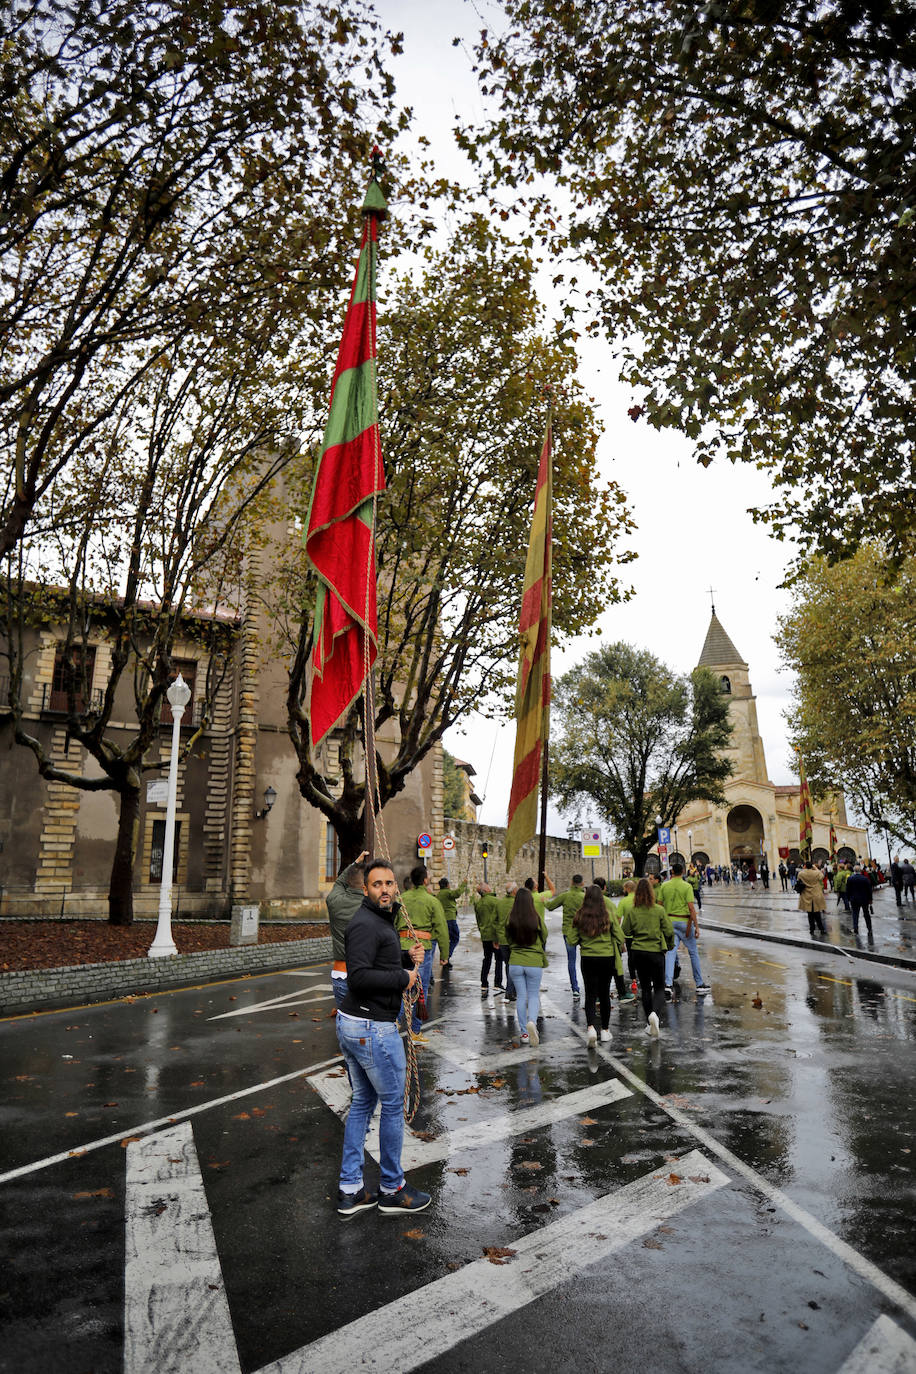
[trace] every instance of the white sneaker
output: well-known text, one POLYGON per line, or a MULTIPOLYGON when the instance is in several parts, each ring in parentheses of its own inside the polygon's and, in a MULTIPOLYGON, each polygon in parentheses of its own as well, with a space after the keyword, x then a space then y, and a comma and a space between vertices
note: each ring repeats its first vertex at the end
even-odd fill
POLYGON ((587 1043, 590 1047, 596 1045, 598 1041, 598 1036, 594 1026, 589 1026, 587 1033, 587 1043))
POLYGON ((647 1033, 654 1038, 659 1038, 659 1019, 657 1014, 654 1011, 649 1014, 647 1029, 647 1033))
POLYGON ((529 1020, 527 1023, 527 1031, 529 1040, 531 1045, 536 1046, 539 1044, 539 1034, 535 1022, 529 1020))
POLYGON ((611 1033, 609 1029, 602 1029, 599 1034, 599 1040, 603 1043, 611 1042, 611 1033))

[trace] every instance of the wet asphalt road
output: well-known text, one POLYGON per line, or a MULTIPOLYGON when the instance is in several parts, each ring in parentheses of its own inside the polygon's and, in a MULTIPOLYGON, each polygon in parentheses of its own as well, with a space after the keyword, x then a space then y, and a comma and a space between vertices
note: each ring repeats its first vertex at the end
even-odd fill
MULTIPOLYGON (((342 1128, 332 1106, 341 1083, 326 968, 306 969, 0 1023, 0 1173, 3 1226, 0 1369, 14 1374, 257 1371, 300 1351, 282 1370, 373 1369, 606 1371, 625 1361, 661 1371, 854 1371, 853 1352, 870 1334, 875 1349, 862 1370, 916 1369, 916 1071, 916 975, 838 955, 706 932, 700 950, 712 997, 697 999, 687 963, 659 1043, 646 1040, 639 1006, 613 1007, 611 1045, 586 1051, 583 1018, 569 996, 558 923, 551 921, 542 1044, 537 1051, 513 1050, 514 1018, 502 1000, 478 995, 479 946, 465 921, 454 972, 435 989, 430 1047, 421 1050, 423 1098, 412 1148, 441 1155, 410 1169, 409 1180, 433 1193, 434 1207, 408 1220, 369 1213, 343 1224, 333 1209, 342 1128), (218 1267, 206 1290, 225 1289, 228 1327, 194 1350, 187 1313, 158 1315, 168 1334, 144 1355, 134 1316, 151 1308, 134 1272, 126 1280, 132 1355, 125 1367, 125 1214, 133 1208, 128 1159, 163 1130, 191 1130, 190 1158, 202 1177, 218 1267), (488 1264, 484 1247, 517 1249, 500 1264, 488 1264)), ((167 1254, 178 1209, 166 1193, 152 1209, 167 1254)), ((747 921, 749 904, 716 902, 715 920, 747 921)))

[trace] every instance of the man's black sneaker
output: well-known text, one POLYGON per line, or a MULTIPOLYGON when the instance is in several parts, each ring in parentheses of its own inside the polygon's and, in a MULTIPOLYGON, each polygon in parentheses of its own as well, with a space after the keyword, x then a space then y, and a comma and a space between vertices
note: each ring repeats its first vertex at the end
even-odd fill
POLYGON ((377 1206, 379 1199, 378 1193, 369 1191, 364 1187, 355 1193, 348 1193, 338 1190, 338 1196, 337 1209, 339 1214, 348 1219, 363 1211, 377 1206))
POLYGON ((431 1204, 431 1196, 405 1183, 397 1193, 389 1193, 381 1192, 378 1197, 378 1209, 380 1213, 391 1214, 422 1211, 431 1204))

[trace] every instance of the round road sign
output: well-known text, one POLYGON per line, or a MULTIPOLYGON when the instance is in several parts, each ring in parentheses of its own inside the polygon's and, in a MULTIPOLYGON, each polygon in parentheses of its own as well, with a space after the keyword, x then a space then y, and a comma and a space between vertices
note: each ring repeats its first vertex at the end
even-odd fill
POLYGON ((454 850, 456 846, 454 837, 450 836, 445 836, 443 839, 443 851, 449 852, 454 850))
POLYGON ((425 832, 418 835, 417 843, 419 848, 429 848, 432 844, 432 838, 425 832))

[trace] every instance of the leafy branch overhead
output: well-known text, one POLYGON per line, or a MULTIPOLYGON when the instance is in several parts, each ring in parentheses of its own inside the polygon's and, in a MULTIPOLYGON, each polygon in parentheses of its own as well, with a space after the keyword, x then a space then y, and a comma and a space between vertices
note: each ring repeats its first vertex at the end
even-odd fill
POLYGON ((802 751, 812 788, 820 795, 845 792, 868 823, 878 831, 885 828, 911 851, 916 844, 916 611, 916 560, 909 558, 895 571, 874 543, 863 545, 852 558, 831 568, 823 559, 811 560, 793 588, 793 608, 781 619, 778 640, 784 662, 796 675, 793 706, 788 715, 791 742, 802 751))
POLYGON ((606 334, 621 355, 623 376, 643 393, 630 418, 681 430, 693 439, 700 464, 718 458, 755 464, 771 473, 775 491, 771 508, 756 513, 781 536, 799 529, 811 546, 835 560, 867 536, 881 536, 897 556, 911 545, 916 492, 914 378, 916 363, 916 32, 910 0, 886 0, 869 6, 789 0, 780 6, 724 0, 701 7, 679 0, 571 4, 564 0, 505 0, 508 26, 502 35, 481 34, 476 53, 480 83, 497 108, 485 129, 464 128, 459 139, 477 161, 495 203, 530 216, 534 232, 547 235, 554 254, 570 253, 594 269, 594 285, 585 302, 592 330, 606 334))

